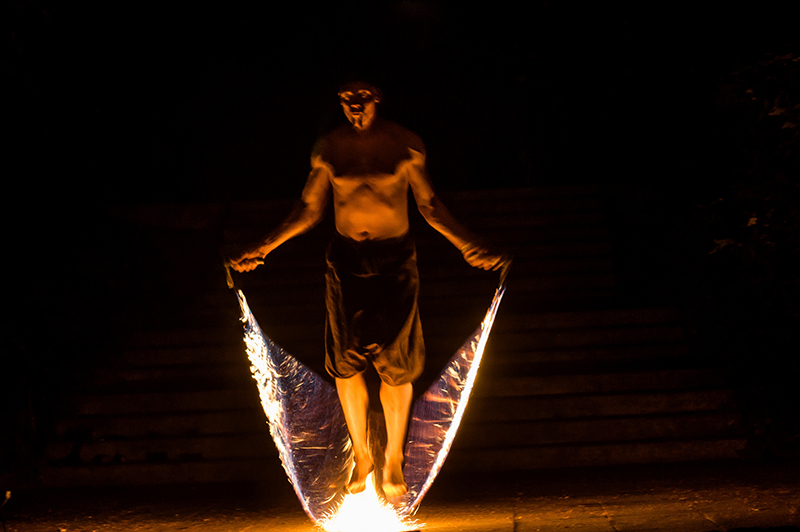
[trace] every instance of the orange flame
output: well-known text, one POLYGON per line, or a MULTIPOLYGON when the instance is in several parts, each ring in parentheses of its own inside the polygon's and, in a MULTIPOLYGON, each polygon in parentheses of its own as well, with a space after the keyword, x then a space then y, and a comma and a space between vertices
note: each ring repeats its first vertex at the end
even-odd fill
POLYGON ((347 494, 336 511, 317 522, 317 526, 328 532, 401 532, 419 530, 424 525, 401 515, 394 507, 380 499, 374 487, 373 476, 371 472, 367 478, 367 487, 363 492, 356 494, 347 494))

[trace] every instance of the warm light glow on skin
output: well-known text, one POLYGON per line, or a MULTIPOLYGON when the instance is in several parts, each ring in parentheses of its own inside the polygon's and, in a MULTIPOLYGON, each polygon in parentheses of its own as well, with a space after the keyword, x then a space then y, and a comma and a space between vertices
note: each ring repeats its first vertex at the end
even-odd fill
POLYGON ((380 91, 374 87, 365 83, 359 82, 353 82, 345 85, 339 92, 340 101, 345 115, 350 122, 357 131, 363 131, 369 128, 376 116, 376 105, 380 102, 381 96, 380 91))
MULTIPOLYGON (((352 492, 360 489, 370 465, 366 455, 370 453, 380 482, 378 493, 384 495, 401 516, 413 514, 444 463, 464 412, 503 290, 504 275, 483 323, 451 359, 439 378, 413 406, 407 439, 404 435, 412 393, 406 383, 389 392, 383 385, 380 395, 385 418, 374 423, 362 423, 366 400, 357 403, 352 397, 363 398, 369 394, 337 393, 332 386, 263 335, 241 292, 238 293, 245 330, 246 348, 270 430, 286 472, 307 514, 316 522, 342 508, 347 481, 352 492), (383 449, 368 450, 368 443, 387 441, 383 449), (358 455, 355 479, 348 479, 354 464, 354 448, 358 455), (355 443, 351 442, 344 414, 350 423, 355 443), (379 464, 382 452, 385 464, 379 464)), ((378 88, 363 82, 350 82, 340 87, 339 101, 350 124, 341 126, 321 140, 312 158, 312 167, 300 202, 283 223, 258 244, 231 258, 230 266, 238 271, 250 271, 278 245, 318 225, 332 196, 335 228, 343 236, 357 241, 393 239, 409 233, 408 198, 410 191, 423 218, 461 252, 469 265, 484 269, 496 269, 509 260, 485 247, 479 239, 454 219, 435 194, 425 167, 425 146, 418 136, 396 124, 379 118, 377 107, 383 96, 378 88)), ((340 383, 349 379, 338 379, 337 388, 345 391, 351 387, 340 383)), ((356 383, 367 392, 362 378, 356 383)), ((379 532, 371 522, 369 530, 379 532)))

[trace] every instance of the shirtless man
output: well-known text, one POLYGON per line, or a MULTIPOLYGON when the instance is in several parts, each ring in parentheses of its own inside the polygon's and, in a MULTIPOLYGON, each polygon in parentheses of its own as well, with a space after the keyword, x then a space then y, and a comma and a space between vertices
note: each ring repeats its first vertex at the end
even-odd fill
POLYGON ((456 221, 435 194, 425 168, 425 147, 417 135, 378 116, 376 107, 382 96, 377 88, 361 81, 342 85, 339 98, 349 124, 338 128, 318 143, 312 156, 312 168, 300 200, 286 220, 260 243, 231 260, 232 267, 241 272, 253 270, 266 255, 289 239, 309 230, 322 219, 329 196, 332 192, 336 233, 327 254, 326 295, 328 318, 326 329, 326 369, 334 378, 353 445, 354 467, 346 489, 353 494, 362 491, 374 464, 367 439, 368 392, 363 373, 367 362, 372 363, 381 377, 380 398, 386 421, 387 441, 382 488, 387 497, 401 496, 408 490, 402 474, 406 430, 412 397, 412 382, 419 376, 425 356, 417 308, 418 278, 413 241, 409 239, 408 198, 409 186, 424 219, 459 249, 470 265, 487 270, 499 268, 505 258, 481 245, 475 236, 456 221))

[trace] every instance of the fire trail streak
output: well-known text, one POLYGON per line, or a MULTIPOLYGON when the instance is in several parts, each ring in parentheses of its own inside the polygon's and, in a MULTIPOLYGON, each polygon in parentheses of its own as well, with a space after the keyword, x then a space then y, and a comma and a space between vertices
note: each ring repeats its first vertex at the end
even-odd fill
MULTIPOLYGON (((305 511, 314 522, 332 532, 342 525, 332 525, 338 513, 357 501, 363 507, 364 497, 344 496, 344 487, 352 468, 352 448, 345 420, 335 388, 278 346, 262 332, 241 291, 237 291, 244 327, 245 344, 271 433, 287 475, 305 511)), ((394 504, 399 524, 386 530, 408 530, 419 528, 419 524, 408 521, 407 516, 414 513, 439 472, 449 451, 467 404, 479 365, 496 313, 505 290, 505 270, 483 322, 450 360, 438 378, 414 404, 408 434, 403 472, 409 492, 394 504)))

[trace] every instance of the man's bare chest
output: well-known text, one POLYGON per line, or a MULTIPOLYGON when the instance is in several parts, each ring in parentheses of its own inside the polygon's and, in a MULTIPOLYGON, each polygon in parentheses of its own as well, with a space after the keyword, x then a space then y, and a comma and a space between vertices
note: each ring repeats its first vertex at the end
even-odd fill
POLYGON ((329 161, 335 177, 357 179, 370 176, 394 176, 400 172, 403 164, 411 160, 411 156, 407 147, 397 143, 385 143, 381 144, 369 143, 343 143, 332 150, 329 161))

